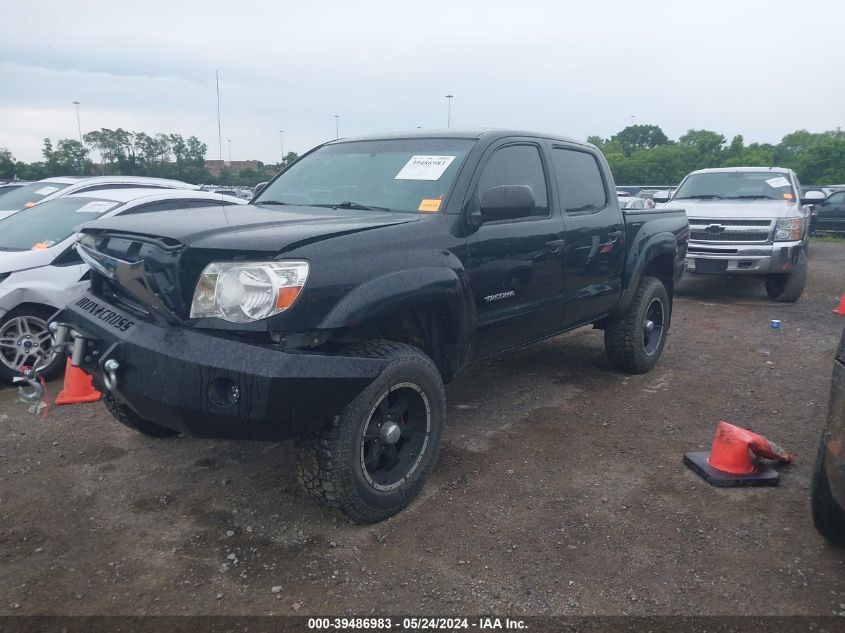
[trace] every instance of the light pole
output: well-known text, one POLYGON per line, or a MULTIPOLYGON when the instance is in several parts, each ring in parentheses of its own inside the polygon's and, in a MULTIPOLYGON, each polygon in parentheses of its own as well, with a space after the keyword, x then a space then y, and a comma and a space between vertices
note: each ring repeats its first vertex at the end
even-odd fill
POLYGON ((340 116, 338 115, 333 115, 334 120, 335 118, 336 130, 336 139, 339 139, 339 120, 340 116))
POLYGON ((448 94, 444 97, 447 99, 447 129, 450 128, 451 118, 451 101, 453 97, 453 95, 452 94, 448 94))
POLYGON ((633 126, 634 125, 635 115, 630 115, 631 122, 631 126, 633 126))
POLYGON ((231 164, 232 160, 232 156, 231 139, 227 139, 228 144, 229 156, 229 161, 231 164))
POLYGON ((221 170, 223 161, 222 158, 222 139, 221 126, 220 103, 219 80, 219 71, 215 71, 216 81, 217 109, 218 137, 219 161, 221 164, 221 170))
POLYGON ((284 130, 280 130, 280 144, 281 158, 282 162, 284 162, 284 158, 285 154, 284 155, 283 134, 284 130))
POLYGON ((81 126, 79 109, 80 101, 73 101, 74 106, 75 104, 78 127, 78 131, 80 144, 83 144, 83 139, 81 130, 81 126))

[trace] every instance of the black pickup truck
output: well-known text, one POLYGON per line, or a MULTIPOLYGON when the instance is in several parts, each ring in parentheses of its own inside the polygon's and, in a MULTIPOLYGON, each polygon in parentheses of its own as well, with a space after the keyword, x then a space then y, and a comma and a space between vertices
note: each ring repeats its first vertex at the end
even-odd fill
POLYGON ((671 318, 673 289, 683 272, 689 229, 683 210, 620 210, 608 165, 596 147, 560 137, 508 131, 451 132, 343 139, 318 146, 281 173, 248 205, 121 216, 84 227, 76 247, 80 255, 92 268, 90 291, 67 307, 52 327, 58 344, 68 347, 73 364, 92 374, 114 418, 141 433, 161 437, 183 434, 212 438, 296 439, 299 475, 304 487, 357 522, 375 522, 396 513, 416 496, 435 463, 444 427, 445 386, 467 363, 590 324, 602 329, 611 367, 640 374, 652 368, 663 351, 671 318))

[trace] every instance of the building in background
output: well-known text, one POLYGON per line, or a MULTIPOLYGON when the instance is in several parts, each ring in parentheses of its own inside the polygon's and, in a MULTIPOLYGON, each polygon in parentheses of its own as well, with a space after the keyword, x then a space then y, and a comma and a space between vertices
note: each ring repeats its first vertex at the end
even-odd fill
POLYGON ((242 171, 247 170, 259 171, 262 165, 257 161, 253 160, 237 161, 205 160, 205 166, 210 175, 216 178, 221 176, 224 170, 231 175, 236 175, 242 171))

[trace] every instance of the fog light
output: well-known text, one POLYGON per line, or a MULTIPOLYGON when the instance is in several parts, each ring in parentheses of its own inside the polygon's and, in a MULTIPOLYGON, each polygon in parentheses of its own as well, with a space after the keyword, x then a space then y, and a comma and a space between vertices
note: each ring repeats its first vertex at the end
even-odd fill
POLYGON ((240 399, 240 391, 238 385, 233 381, 227 378, 215 378, 209 385, 207 393, 209 401, 214 405, 219 406, 232 406, 237 404, 240 399))

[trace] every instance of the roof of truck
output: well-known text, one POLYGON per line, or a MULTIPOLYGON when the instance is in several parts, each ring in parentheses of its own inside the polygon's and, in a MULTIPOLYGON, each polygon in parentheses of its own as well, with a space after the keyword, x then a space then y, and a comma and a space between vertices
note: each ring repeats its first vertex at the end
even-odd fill
POLYGON ((751 172, 770 171, 774 173, 791 173, 792 169, 770 166, 760 166, 758 167, 732 167, 708 168, 696 170, 690 173, 702 173, 725 172, 751 172))
POLYGON ((488 128, 462 129, 451 129, 419 130, 400 131, 391 133, 373 134, 339 139, 326 143, 331 144, 359 141, 384 140, 419 138, 435 138, 480 139, 484 137, 494 138, 507 137, 531 137, 552 139, 584 145, 588 145, 588 143, 568 137, 555 134, 520 130, 488 128))

